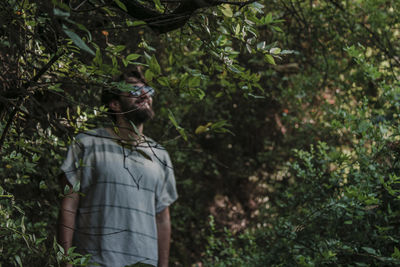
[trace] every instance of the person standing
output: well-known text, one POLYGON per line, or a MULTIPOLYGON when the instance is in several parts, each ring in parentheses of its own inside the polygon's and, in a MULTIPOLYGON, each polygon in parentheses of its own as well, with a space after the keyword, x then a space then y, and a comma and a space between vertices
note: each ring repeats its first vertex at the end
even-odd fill
POLYGON ((75 191, 71 189, 62 199, 59 220, 58 239, 65 252, 73 245, 80 254, 91 254, 91 265, 112 267, 127 266, 140 263, 151 266, 164 267, 168 266, 171 230, 169 206, 178 198, 174 174, 170 158, 166 150, 157 143, 143 134, 143 124, 155 116, 152 108, 154 89, 146 84, 139 74, 129 76, 124 75, 121 82, 125 88, 129 86, 129 91, 113 89, 103 91, 102 102, 108 107, 114 121, 114 127, 94 129, 77 135, 74 142, 70 145, 67 156, 61 167, 63 185, 80 189, 75 191))

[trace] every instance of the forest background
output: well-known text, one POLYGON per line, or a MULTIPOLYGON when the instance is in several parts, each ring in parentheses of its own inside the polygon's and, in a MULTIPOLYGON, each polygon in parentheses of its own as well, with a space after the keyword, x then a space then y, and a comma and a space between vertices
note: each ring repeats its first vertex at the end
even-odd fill
POLYGON ((100 102, 101 91, 110 86, 110 78, 128 69, 141 65, 147 81, 158 90, 154 103, 156 118, 145 127, 145 133, 167 148, 174 164, 180 198, 171 208, 173 233, 170 266, 398 266, 400 262, 399 156, 400 0, 262 0, 258 1, 154 0, 115 0, 53 1, 3 0, 0 9, 0 141, 1 157, 0 174, 0 266, 57 266, 65 259, 85 266, 88 258, 70 251, 68 259, 55 241, 58 210, 63 191, 58 182, 59 168, 71 140, 78 133, 107 123, 107 116, 100 102))

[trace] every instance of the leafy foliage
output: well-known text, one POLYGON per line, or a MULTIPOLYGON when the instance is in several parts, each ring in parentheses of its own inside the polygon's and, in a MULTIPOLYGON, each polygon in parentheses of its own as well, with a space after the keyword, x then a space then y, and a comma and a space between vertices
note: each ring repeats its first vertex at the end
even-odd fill
POLYGON ((0 8, 0 65, 1 172, 0 193, 0 261, 8 266, 56 266, 64 259, 86 265, 87 257, 73 253, 66 259, 55 241, 57 207, 62 191, 58 185, 57 176, 67 146, 75 134, 100 125, 107 125, 106 110, 100 103, 100 91, 114 85, 111 78, 140 65, 148 82, 158 90, 155 99, 156 120, 145 126, 146 133, 164 145, 170 153, 174 163, 180 199, 172 208, 173 236, 171 266, 188 266, 202 262, 207 266, 317 266, 321 265, 356 266, 394 266, 399 264, 399 179, 398 174, 399 118, 399 1, 364 0, 360 1, 264 1, 196 7, 189 10, 190 16, 176 17, 187 5, 160 1, 140 1, 144 9, 163 15, 161 23, 153 18, 132 18, 130 1, 84 1, 76 7, 74 1, 8 1, 0 8))

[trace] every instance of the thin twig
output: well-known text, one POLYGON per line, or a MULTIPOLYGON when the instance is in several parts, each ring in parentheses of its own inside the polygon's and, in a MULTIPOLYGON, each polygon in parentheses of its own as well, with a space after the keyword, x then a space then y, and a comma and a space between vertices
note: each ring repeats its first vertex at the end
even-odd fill
MULTIPOLYGON (((8 131, 11 126, 15 116, 19 110, 25 99, 29 94, 29 91, 28 94, 22 95, 19 98, 13 110, 10 114, 4 129, 1 135, 0 140, 0 154, 2 149, 4 141, 8 131)), ((59 51, 59 52, 55 54, 45 66, 41 69, 39 71, 32 79, 23 86, 25 92, 27 92, 32 83, 37 81, 64 53, 64 51, 59 51)))

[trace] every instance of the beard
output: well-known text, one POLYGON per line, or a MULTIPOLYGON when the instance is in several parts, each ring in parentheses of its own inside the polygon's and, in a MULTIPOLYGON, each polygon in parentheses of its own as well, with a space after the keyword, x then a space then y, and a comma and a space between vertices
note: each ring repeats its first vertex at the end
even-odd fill
POLYGON ((132 104, 126 103, 123 101, 121 101, 121 106, 122 112, 127 112, 123 114, 126 120, 133 122, 136 125, 142 124, 151 119, 154 117, 154 112, 151 106, 149 104, 149 108, 147 108, 143 107, 144 103, 136 104, 132 104))

